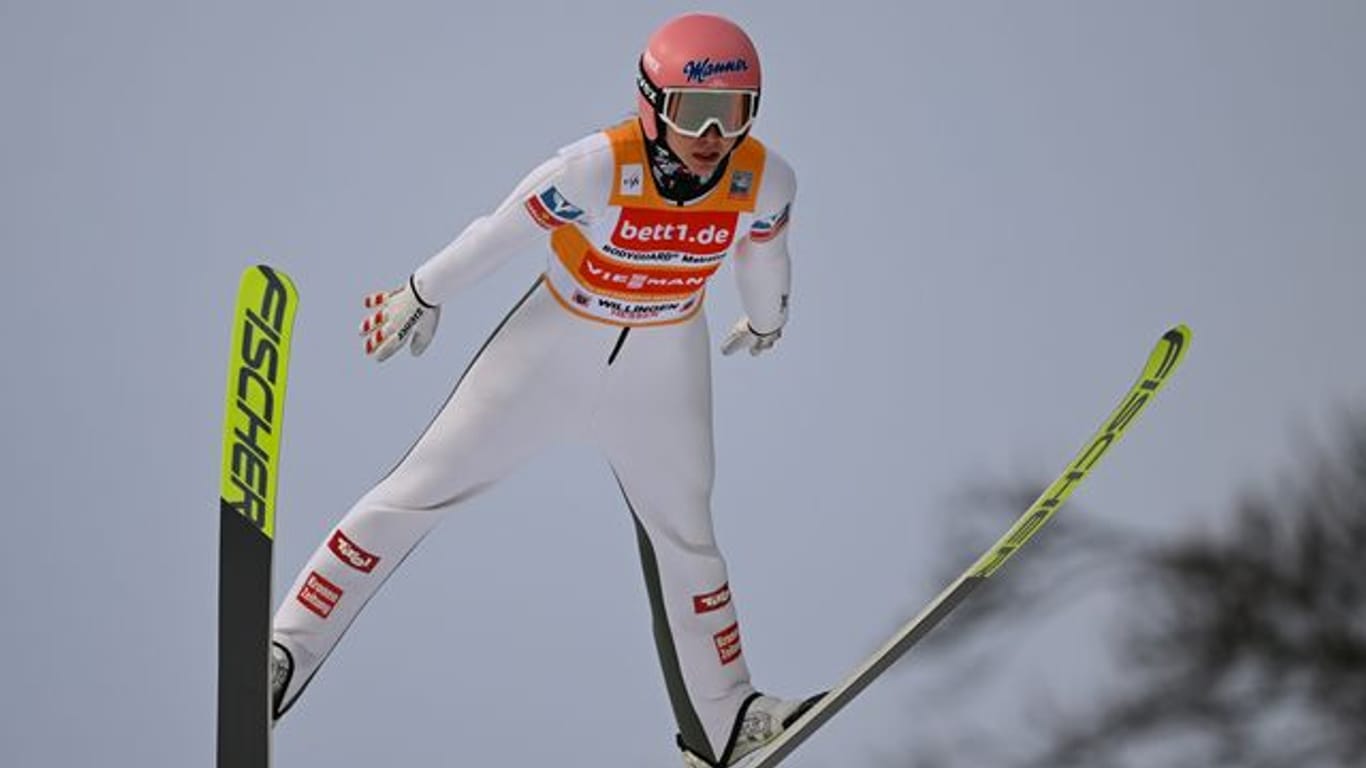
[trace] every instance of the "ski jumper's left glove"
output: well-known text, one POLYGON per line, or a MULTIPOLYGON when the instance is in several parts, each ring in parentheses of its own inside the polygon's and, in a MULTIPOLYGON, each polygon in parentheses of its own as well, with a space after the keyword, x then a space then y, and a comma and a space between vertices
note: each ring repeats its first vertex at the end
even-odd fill
POLYGON ((406 285, 390 292, 377 292, 366 297, 364 303, 370 312, 360 326, 360 334, 365 337, 365 353, 382 363, 411 341, 410 350, 412 355, 419 356, 426 350, 438 327, 440 310, 439 306, 426 303, 418 294, 411 277, 406 285))
POLYGON ((747 349, 752 356, 756 356, 769 349, 782 337, 782 327, 766 333, 757 332, 751 325, 748 317, 742 317, 732 328, 721 346, 721 353, 728 356, 741 349, 747 349))
POLYGON ((785 162, 774 162, 765 172, 764 184, 756 204, 758 214, 745 237, 737 243, 733 264, 744 314, 732 327, 721 346, 722 355, 729 355, 745 348, 755 357, 771 348, 780 339, 788 318, 791 268, 787 245, 788 226, 796 184, 795 176, 785 162))

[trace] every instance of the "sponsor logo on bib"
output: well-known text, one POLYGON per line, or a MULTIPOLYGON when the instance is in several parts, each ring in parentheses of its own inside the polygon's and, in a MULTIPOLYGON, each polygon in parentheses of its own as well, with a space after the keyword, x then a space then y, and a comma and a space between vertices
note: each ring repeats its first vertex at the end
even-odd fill
POLYGON ((643 191, 643 166, 639 164, 626 164, 621 167, 620 174, 619 194, 626 196, 640 196, 643 191))
POLYGON ((728 196, 733 199, 747 199, 750 195, 752 190, 754 177, 752 171, 734 171, 731 177, 731 181, 728 196))
POLYGON ((641 208, 623 208, 609 242, 618 247, 632 251, 672 251, 695 255, 716 255, 725 253, 732 245, 738 214, 733 212, 686 211, 653 210, 641 208))
POLYGON ((712 274, 719 269, 719 263, 692 269, 669 269, 620 263, 606 259, 595 251, 588 249, 579 267, 578 276, 584 285, 590 288, 614 292, 635 294, 643 297, 659 297, 684 296, 703 288, 712 274))

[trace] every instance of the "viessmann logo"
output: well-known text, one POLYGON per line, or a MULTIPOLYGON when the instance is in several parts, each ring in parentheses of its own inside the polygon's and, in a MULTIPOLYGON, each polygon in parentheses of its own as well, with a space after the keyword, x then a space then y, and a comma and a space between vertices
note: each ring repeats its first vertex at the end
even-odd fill
POLYGON ((578 270, 578 275, 583 284, 591 288, 622 293, 636 294, 643 298, 654 297, 680 297, 702 289, 712 274, 719 269, 719 262, 702 267, 669 269, 627 264, 609 261, 593 250, 588 250, 578 270))
POLYGON ((351 567, 364 573, 371 573, 381 558, 368 552, 351 541, 341 530, 337 530, 329 541, 328 547, 338 558, 351 567))
POLYGON ((624 208, 611 235, 611 243, 620 248, 633 251, 674 251, 694 255, 712 255, 724 253, 732 246, 738 214, 733 212, 660 211, 641 208, 624 208))

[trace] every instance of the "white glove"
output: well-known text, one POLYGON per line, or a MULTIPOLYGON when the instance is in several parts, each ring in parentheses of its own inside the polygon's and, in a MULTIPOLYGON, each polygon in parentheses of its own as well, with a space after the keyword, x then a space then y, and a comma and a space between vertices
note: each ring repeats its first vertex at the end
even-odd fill
POLYGON ((782 335, 781 327, 767 333, 759 333, 752 328, 747 317, 741 317, 732 328, 721 347, 722 355, 730 355, 741 349, 748 349, 752 356, 756 356, 772 347, 782 335))
POLYGON ((365 307, 375 311, 366 317, 360 328, 360 334, 366 337, 365 351, 379 362, 385 361, 411 340, 410 350, 412 355, 417 356, 423 353, 435 334, 438 325, 440 311, 439 306, 426 304, 418 296, 410 278, 407 285, 387 293, 380 292, 367 296, 364 301, 365 307))

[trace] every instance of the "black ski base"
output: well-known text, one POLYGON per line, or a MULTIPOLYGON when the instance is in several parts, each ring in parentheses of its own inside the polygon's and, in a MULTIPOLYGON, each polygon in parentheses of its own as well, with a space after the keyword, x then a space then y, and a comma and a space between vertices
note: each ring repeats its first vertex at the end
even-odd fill
POLYGON ((272 541, 230 504, 221 501, 220 566, 217 768, 265 768, 269 767, 271 718, 269 695, 269 662, 272 541))

